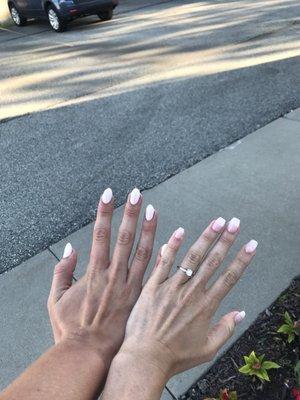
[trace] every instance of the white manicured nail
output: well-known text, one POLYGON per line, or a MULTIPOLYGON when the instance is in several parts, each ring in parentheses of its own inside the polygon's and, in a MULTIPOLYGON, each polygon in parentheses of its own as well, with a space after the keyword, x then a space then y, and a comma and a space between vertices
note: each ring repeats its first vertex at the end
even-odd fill
POLYGON ((71 255, 73 248, 72 250, 72 245, 69 243, 67 243, 67 245, 65 247, 63 255, 63 258, 67 258, 71 255))
POLYGON ((184 235, 184 228, 180 227, 174 232, 174 235, 177 240, 178 239, 182 239, 182 238, 184 235))
POLYGON ((113 193, 111 188, 107 188, 103 193, 101 198, 103 203, 106 204, 110 203, 111 199, 112 201, 113 193))
POLYGON ((151 221, 154 215, 155 211, 154 207, 150 204, 146 207, 146 210, 145 217, 147 221, 151 221))
POLYGON ((138 202, 140 198, 141 194, 139 190, 140 189, 134 188, 131 193, 130 196, 130 202, 132 205, 136 205, 138 202))
POLYGON ((228 228, 227 227, 228 231, 228 232, 232 233, 236 233, 237 232, 240 225, 240 221, 239 219, 234 217, 235 218, 233 218, 229 221, 228 228))
POLYGON ((245 249, 246 253, 253 253, 256 249, 258 245, 258 242, 255 240, 251 240, 245 245, 245 249))
POLYGON ((220 232, 223 228, 224 227, 226 222, 224 218, 220 217, 218 218, 214 221, 212 225, 212 229, 216 232, 220 232))
POLYGON ((238 312, 235 316, 234 319, 236 324, 238 324, 243 321, 246 315, 245 311, 240 311, 242 312, 238 312))
POLYGON ((168 244, 164 244, 161 248, 161 255, 162 257, 165 252, 168 246, 168 244))

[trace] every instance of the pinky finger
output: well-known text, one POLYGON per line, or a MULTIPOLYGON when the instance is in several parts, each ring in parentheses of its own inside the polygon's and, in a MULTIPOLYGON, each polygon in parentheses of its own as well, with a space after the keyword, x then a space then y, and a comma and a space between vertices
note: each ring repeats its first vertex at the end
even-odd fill
POLYGON ((243 321, 246 315, 244 310, 240 312, 236 311, 232 311, 234 312, 229 313, 222 317, 216 325, 212 327, 208 334, 207 352, 214 357, 216 354, 230 338, 234 333, 236 325, 243 321))

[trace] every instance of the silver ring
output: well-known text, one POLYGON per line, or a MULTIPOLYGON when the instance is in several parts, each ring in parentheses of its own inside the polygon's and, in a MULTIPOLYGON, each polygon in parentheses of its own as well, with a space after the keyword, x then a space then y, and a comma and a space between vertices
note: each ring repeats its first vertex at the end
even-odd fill
POLYGON ((185 268, 181 266, 177 266, 177 268, 184 272, 190 279, 194 274, 194 271, 193 270, 189 268, 185 268))

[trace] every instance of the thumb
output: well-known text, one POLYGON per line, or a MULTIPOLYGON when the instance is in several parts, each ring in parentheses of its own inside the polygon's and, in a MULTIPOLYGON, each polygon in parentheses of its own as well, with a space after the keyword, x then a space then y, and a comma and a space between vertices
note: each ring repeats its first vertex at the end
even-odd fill
POLYGON ((65 292, 72 286, 73 274, 76 266, 77 260, 77 255, 69 242, 65 247, 62 259, 60 261, 55 267, 53 277, 52 284, 49 297, 50 302, 54 303, 54 304, 58 302, 65 292))
POLYGON ((237 312, 239 311, 234 311, 224 315, 216 325, 212 327, 208 334, 208 348, 209 346, 208 352, 211 354, 216 354, 221 347, 228 341, 233 334, 235 329, 236 325, 240 323, 246 316, 245 311, 237 312))

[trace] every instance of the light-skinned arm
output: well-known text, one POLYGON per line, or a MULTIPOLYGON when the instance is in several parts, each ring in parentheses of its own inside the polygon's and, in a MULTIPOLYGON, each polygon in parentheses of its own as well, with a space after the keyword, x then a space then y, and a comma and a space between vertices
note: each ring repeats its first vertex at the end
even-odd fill
POLYGON ((184 238, 184 231, 181 227, 175 231, 167 244, 162 247, 159 261, 133 309, 127 324, 125 339, 111 366, 104 391, 103 400, 118 400, 122 392, 122 400, 159 400, 164 386, 170 378, 176 374, 213 359, 219 350, 233 334, 237 323, 241 322, 245 315, 245 311, 233 311, 224 316, 216 325, 212 326, 211 321, 222 300, 238 281, 255 255, 257 242, 252 240, 242 247, 235 258, 216 280, 212 284, 210 279, 220 267, 239 233, 239 219, 233 218, 227 225, 222 217, 210 222, 210 224, 189 250, 176 273, 170 276, 170 272, 175 260, 176 255, 184 238))
POLYGON ((157 213, 150 204, 146 209, 138 244, 131 263, 129 260, 133 247, 142 201, 142 196, 138 189, 134 189, 128 197, 114 250, 110 258, 110 243, 111 223, 114 206, 112 191, 107 188, 100 199, 94 230, 90 258, 85 275, 72 286, 72 280, 77 261, 77 254, 70 244, 66 246, 63 257, 55 268, 51 290, 48 302, 48 307, 54 334, 55 344, 4 391, 0 396, 0 400, 35 400, 39 399, 56 400, 89 400, 97 398, 104 385, 111 362, 121 345, 124 338, 127 319, 141 291, 144 273, 151 257, 157 222, 157 213))

